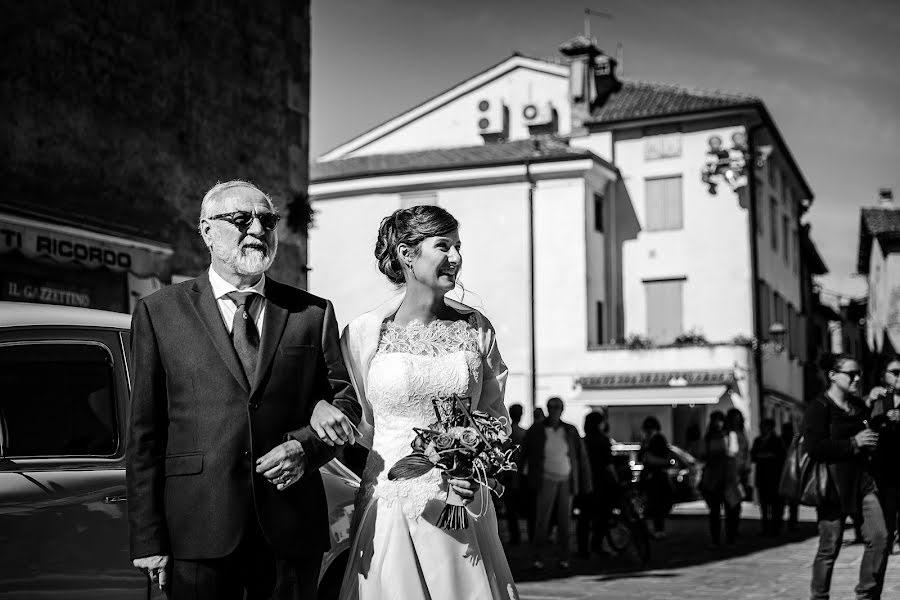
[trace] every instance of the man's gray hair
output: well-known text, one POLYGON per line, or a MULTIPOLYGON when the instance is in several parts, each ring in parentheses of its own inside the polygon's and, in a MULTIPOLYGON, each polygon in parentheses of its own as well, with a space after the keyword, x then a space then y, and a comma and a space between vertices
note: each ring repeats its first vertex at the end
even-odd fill
POLYGON ((251 183, 243 180, 231 180, 226 182, 220 182, 213 186, 204 196, 201 204, 200 217, 200 221, 212 215, 217 214, 217 206, 226 196, 225 192, 231 189, 243 187, 257 192, 265 198, 272 212, 278 212, 270 196, 251 183))

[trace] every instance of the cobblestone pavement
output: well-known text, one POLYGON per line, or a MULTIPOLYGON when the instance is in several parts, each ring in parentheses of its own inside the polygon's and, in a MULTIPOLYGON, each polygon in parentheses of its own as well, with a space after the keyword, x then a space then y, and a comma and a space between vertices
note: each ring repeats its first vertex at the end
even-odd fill
MULTIPOLYGON (((755 508, 747 505, 741 524, 741 537, 734 549, 714 551, 706 549, 709 542, 704 507, 687 505, 679 508, 668 523, 668 538, 653 542, 651 562, 647 567, 641 567, 621 557, 606 558, 574 559, 569 572, 560 572, 555 561, 546 560, 547 568, 539 573, 531 570, 532 553, 528 546, 508 547, 507 551, 522 600, 580 599, 629 600, 757 600, 786 599, 804 600, 808 597, 811 563, 818 542, 813 513, 802 508, 800 526, 776 539, 760 537, 755 508)), ((835 568, 831 597, 835 600, 853 599, 862 545, 846 543, 854 537, 852 528, 845 531, 845 542, 835 568)), ((889 560, 883 599, 900 600, 900 555, 894 553, 889 560)))

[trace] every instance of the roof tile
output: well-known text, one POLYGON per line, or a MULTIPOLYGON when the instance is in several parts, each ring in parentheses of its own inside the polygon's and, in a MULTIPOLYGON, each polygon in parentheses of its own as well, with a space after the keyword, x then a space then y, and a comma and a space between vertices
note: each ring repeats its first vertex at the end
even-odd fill
POLYGON ((861 213, 857 267, 859 273, 866 274, 869 270, 869 260, 873 237, 881 242, 888 241, 900 241, 900 208, 888 207, 862 208, 861 213))
POLYGON ((761 104, 761 100, 755 96, 727 93, 715 90, 704 90, 654 82, 624 81, 622 89, 613 95, 601 106, 594 109, 590 123, 595 124, 674 115, 756 104, 761 104))
POLYGON ((532 138, 523 140, 474 146, 422 150, 399 153, 365 155, 311 164, 311 182, 319 182, 390 173, 478 167, 520 163, 528 159, 536 162, 583 158, 596 158, 590 151, 569 146, 565 141, 553 138, 532 138))

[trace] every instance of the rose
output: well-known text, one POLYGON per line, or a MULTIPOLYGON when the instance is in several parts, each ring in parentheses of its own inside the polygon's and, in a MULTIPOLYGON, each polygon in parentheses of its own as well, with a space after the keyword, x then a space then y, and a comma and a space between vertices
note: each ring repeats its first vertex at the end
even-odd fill
POLYGON ((459 434, 458 438, 461 444, 467 448, 473 450, 475 450, 481 442, 481 437, 475 429, 471 427, 465 427, 459 434))
POLYGON ((454 437, 451 430, 448 432, 444 432, 440 434, 435 438, 433 442, 437 450, 440 451, 450 449, 454 444, 454 437))

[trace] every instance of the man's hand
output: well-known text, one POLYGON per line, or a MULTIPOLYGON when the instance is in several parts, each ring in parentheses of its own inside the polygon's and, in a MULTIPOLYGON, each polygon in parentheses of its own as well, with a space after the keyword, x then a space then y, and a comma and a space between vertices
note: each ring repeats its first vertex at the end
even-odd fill
POLYGON ((355 443, 354 427, 349 419, 341 410, 324 400, 320 400, 314 408, 310 421, 310 425, 322 441, 329 446, 340 445, 347 443, 351 445, 355 443))
POLYGON ((168 577, 167 568, 171 560, 169 556, 154 555, 133 560, 133 565, 139 569, 146 571, 151 580, 159 585, 161 591, 168 585, 168 577))
POLYGON ((262 474, 281 491, 296 483, 304 474, 306 466, 306 456, 299 441, 293 440, 288 440, 273 449, 257 460, 256 467, 256 472, 262 474))
POLYGON ((900 422, 900 410, 896 409, 890 409, 886 414, 887 418, 891 421, 896 422, 900 422))

